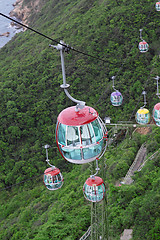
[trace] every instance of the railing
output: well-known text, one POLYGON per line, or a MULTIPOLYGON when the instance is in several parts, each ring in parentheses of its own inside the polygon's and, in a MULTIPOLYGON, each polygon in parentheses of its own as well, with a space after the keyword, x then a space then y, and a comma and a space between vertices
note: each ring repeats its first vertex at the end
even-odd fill
POLYGON ((137 171, 141 171, 142 167, 143 168, 147 161, 151 159, 151 161, 158 152, 159 154, 160 148, 148 158, 144 161, 138 169, 137 171))
POLYGON ((126 184, 127 180, 129 180, 132 174, 133 176, 133 172, 136 171, 136 170, 133 171, 133 170, 135 166, 139 160, 140 156, 143 154, 144 156, 144 148, 146 147, 146 143, 142 144, 142 145, 137 154, 135 159, 132 164, 123 180, 121 183, 124 184, 126 184))
POLYGON ((85 240, 90 236, 91 232, 91 225, 86 232, 79 240, 85 240))

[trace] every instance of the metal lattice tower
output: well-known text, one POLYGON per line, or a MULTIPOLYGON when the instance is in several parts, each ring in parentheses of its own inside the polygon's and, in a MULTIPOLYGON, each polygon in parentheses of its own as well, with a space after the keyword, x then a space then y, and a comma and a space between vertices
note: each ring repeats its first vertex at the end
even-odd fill
MULTIPOLYGON (((107 198, 106 195, 102 202, 91 202, 91 230, 89 238, 86 239, 90 240, 108 240, 108 227, 107 210, 107 198)), ((104 165, 104 157, 101 158, 101 163, 102 165, 100 169, 101 169, 101 175, 103 179, 104 180, 105 180, 104 165)), ((92 169, 93 169, 95 164, 93 161, 92 165, 92 169)))
POLYGON ((105 198, 101 203, 97 203, 93 202, 91 204, 91 229, 90 240, 108 240, 108 229, 107 212, 107 202, 105 198))

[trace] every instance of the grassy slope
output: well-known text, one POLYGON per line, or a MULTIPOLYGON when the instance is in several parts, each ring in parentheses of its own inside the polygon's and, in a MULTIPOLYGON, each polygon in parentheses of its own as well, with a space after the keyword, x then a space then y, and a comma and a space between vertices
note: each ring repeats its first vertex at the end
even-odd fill
MULTIPOLYGON (((151 77, 159 74, 158 41, 160 33, 158 14, 154 9, 153 2, 148 0, 144 6, 143 1, 92 1, 88 3, 84 1, 47 1, 39 14, 32 16, 30 20, 32 27, 59 41, 61 39, 72 46, 85 52, 105 60, 105 63, 72 51, 65 58, 67 78, 67 82, 71 84, 70 92, 76 98, 84 101, 98 110, 102 118, 109 114, 113 122, 119 120, 128 120, 134 111, 144 103, 140 95, 145 85, 147 92, 148 104, 148 109, 152 109, 157 100, 155 95, 156 87, 151 77), (119 73, 115 83, 117 89, 121 91, 124 97, 124 104, 118 109, 111 106, 109 97, 112 91, 110 77, 117 74, 124 62, 123 68, 119 73), (137 47, 139 40, 139 29, 145 25, 143 32, 143 38, 149 42, 150 51, 144 55, 139 53, 137 47)), ((47 143, 55 145, 54 132, 57 115, 63 109, 72 104, 59 87, 62 82, 61 70, 59 53, 48 47, 50 41, 28 30, 24 33, 21 33, 14 37, 5 47, 0 50, 0 115, 0 126, 1 136, 0 140, 1 150, 1 167, 2 171, 0 184, 2 188, 32 176, 41 174, 46 167, 44 159, 45 153, 41 146, 47 143)), ((42 195, 35 196, 40 186, 36 186, 34 190, 28 190, 33 196, 27 205, 24 201, 19 210, 14 212, 16 201, 19 206, 19 201, 15 200, 7 202, 7 207, 13 210, 3 216, 3 225, 8 224, 6 231, 1 232, 7 240, 7 234, 18 240, 18 230, 23 219, 27 218, 27 211, 32 212, 37 202, 46 202, 47 199, 41 200, 46 196, 42 187, 42 195), (13 230, 9 229, 14 224, 13 230)), ((51 229, 52 221, 47 221, 45 217, 40 220, 39 215, 45 213, 45 205, 43 210, 37 210, 37 215, 28 219, 28 225, 23 226, 24 230, 21 234, 27 231, 26 240, 28 234, 39 237, 37 234, 45 234, 47 228, 51 229), (37 221, 42 221, 41 233, 37 233, 39 229, 37 221), (32 221, 36 224, 31 228, 32 221)), ((133 157, 127 163, 126 156, 120 162, 118 166, 112 160, 109 166, 112 182, 125 174, 136 152, 137 149, 132 152, 133 157)), ((56 166, 66 173, 72 171, 73 166, 64 161, 54 148, 48 153, 56 166)), ((87 228, 89 221, 89 214, 82 224, 82 228, 87 228)), ((12 194, 17 195, 17 187, 15 192, 1 194, 12 199, 12 194)), ((80 228, 80 226, 75 227, 77 234, 75 238, 81 235, 80 228)), ((47 193, 50 203, 55 196, 51 193, 47 193)), ((27 193, 23 190, 22 198, 26 199, 27 193)), ((61 193, 57 193, 58 203, 61 198, 61 193)), ((65 197, 67 198, 68 190, 64 187, 65 197)), ((78 196, 84 204, 82 193, 78 196)), ((119 232, 123 229, 121 225, 117 225, 119 232)), ((62 228, 66 225, 65 221, 60 220, 61 224, 65 223, 62 228)), ((82 204, 85 212, 86 205, 82 204)), ((73 177, 77 174, 73 170, 73 177)), ((79 187, 83 185, 80 180, 79 187)), ((59 230, 58 234, 64 231, 59 230)), ((134 120, 134 113, 132 119, 134 120)))

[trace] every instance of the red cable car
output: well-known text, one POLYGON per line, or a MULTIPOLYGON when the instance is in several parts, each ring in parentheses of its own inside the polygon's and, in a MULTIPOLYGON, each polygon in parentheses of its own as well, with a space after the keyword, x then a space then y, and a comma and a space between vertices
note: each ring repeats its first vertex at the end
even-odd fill
POLYGON ((103 150, 105 144, 104 143, 106 129, 104 123, 98 115, 97 111, 91 107, 85 106, 77 111, 75 106, 73 106, 63 110, 59 115, 57 120, 56 133, 56 140, 58 148, 62 156, 68 161, 72 163, 80 164, 87 163, 93 161, 100 156, 103 150))
POLYGON ((158 2, 156 2, 156 10, 159 11, 160 11, 160 1, 158 2))
POLYGON ((97 176, 91 176, 91 177, 87 179, 83 187, 83 190, 84 196, 88 201, 95 202, 99 202, 103 200, 105 195, 105 186, 102 178, 101 178, 97 176))
POLYGON ((147 42, 143 40, 144 41, 140 42, 138 47, 139 47, 140 52, 143 52, 141 53, 146 52, 147 52, 149 48, 149 46, 147 42))
POLYGON ((49 167, 51 168, 47 168, 44 173, 43 177, 43 181, 47 189, 52 190, 56 190, 62 187, 63 183, 63 177, 59 169, 55 167, 49 167))
POLYGON ((160 127, 160 103, 158 103, 154 106, 153 113, 153 119, 156 125, 160 127))

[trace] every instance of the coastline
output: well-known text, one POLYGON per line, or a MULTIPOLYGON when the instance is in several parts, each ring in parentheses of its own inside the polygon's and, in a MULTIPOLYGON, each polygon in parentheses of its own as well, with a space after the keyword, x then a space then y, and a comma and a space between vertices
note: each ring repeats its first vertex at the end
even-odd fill
MULTIPOLYGON (((40 0, 35 0, 34 2, 30 1, 28 4, 24 4, 24 0, 16 0, 16 1, 13 5, 14 9, 9 13, 10 17, 14 17, 19 20, 25 25, 28 26, 29 22, 29 18, 31 14, 31 13, 35 12, 39 12, 40 10, 40 0)), ((24 27, 23 30, 26 30, 24 27)), ((13 22, 12 24, 14 24, 13 22)))
MULTIPOLYGON (((28 10, 27 6, 23 6, 23 1, 25 0, 16 0, 16 1, 13 5, 14 8, 13 9, 9 14, 11 18, 15 18, 24 24, 28 26, 27 23, 27 19, 30 14, 30 12, 28 10)), ((11 25, 13 26, 17 25, 16 26, 18 25, 13 22, 11 22, 11 25)), ((18 26, 21 28, 23 28, 20 25, 18 26)))
MULTIPOLYGON (((6 18, 2 16, 0 18, 0 49, 8 43, 15 35, 15 34, 21 32, 19 31, 23 31, 23 29, 18 27, 18 26, 12 24, 11 21, 6 18)), ((3 14, 7 16, 9 16, 9 13, 13 10, 14 6, 13 5, 16 0, 7 0, 3 1, 0 1, 0 9, 1 9, 3 14)))
MULTIPOLYGON (((7 6, 10 6, 8 12, 4 12, 4 14, 5 14, 16 20, 21 23, 27 26, 30 24, 30 16, 40 11, 43 3, 42 0, 34 0, 34 3, 32 0, 26 3, 24 0, 15 0, 15 3, 14 0, 7 6)), ((27 30, 27 28, 23 27, 17 23, 11 20, 8 26, 7 23, 8 20, 4 21, 0 19, 0 23, 2 27, 3 26, 0 32, 0 49, 16 35, 14 34, 27 30)))

